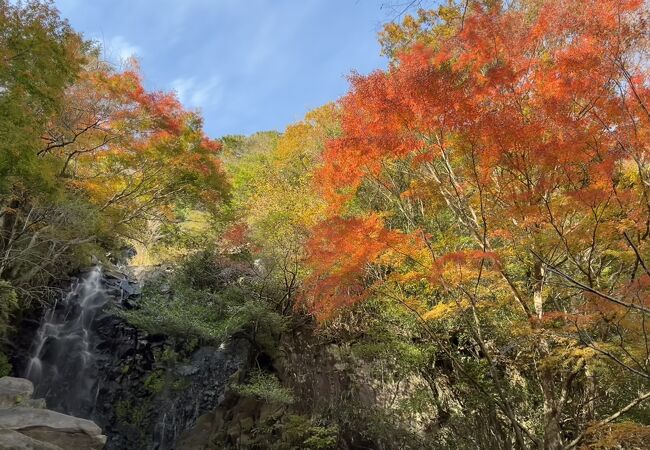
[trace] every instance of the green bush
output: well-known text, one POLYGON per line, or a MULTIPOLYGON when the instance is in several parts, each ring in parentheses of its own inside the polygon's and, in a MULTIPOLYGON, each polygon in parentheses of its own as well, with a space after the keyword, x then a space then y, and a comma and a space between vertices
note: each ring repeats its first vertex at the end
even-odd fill
POLYGON ((252 371, 247 382, 242 384, 236 384, 232 387, 237 393, 243 396, 252 397, 268 403, 279 404, 290 404, 294 402, 294 397, 290 389, 282 387, 277 377, 272 374, 266 373, 259 370, 252 371))
POLYGON ((283 426, 282 432, 283 440, 288 443, 294 448, 313 450, 324 450, 336 448, 338 437, 338 427, 334 426, 326 426, 318 423, 305 417, 297 415, 289 415, 283 426))
POLYGON ((156 362, 161 364, 166 367, 174 367, 178 361, 179 357, 178 353, 169 347, 165 347, 164 349, 156 352, 154 352, 154 358, 156 362))
POLYGON ((10 318, 12 314, 18 306, 18 301, 16 293, 11 284, 6 281, 0 280, 0 339, 6 338, 8 332, 11 328, 10 322, 10 318))
POLYGON ((188 260, 179 267, 168 283, 171 289, 163 289, 154 283, 146 286, 137 309, 118 311, 120 315, 133 325, 148 332, 164 334, 216 344, 221 343, 237 332, 243 333, 263 347, 274 348, 275 337, 285 327, 285 318, 274 310, 270 303, 259 298, 253 286, 228 285, 218 284, 215 267, 200 268, 211 263, 214 259, 196 257, 188 260), (207 278, 199 281, 204 274, 207 278))
POLYGON ((162 370, 156 370, 150 374, 145 378, 144 383, 145 388, 153 394, 157 394, 163 391, 165 384, 164 374, 162 370))
POLYGON ((0 353, 0 377, 2 377, 10 375, 12 370, 12 367, 8 360, 7 356, 3 353, 0 353))
POLYGON ((121 400, 116 403, 115 411, 118 422, 122 423, 122 424, 131 426, 137 429, 145 425, 150 409, 150 404, 147 402, 139 402, 138 404, 134 404, 131 400, 121 400))

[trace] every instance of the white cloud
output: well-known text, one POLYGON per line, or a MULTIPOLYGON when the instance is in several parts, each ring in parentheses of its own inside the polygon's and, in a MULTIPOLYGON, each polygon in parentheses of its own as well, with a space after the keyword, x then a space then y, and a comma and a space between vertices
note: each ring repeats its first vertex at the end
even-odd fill
POLYGON ((213 76, 205 80, 199 80, 195 77, 185 78, 178 78, 171 82, 172 89, 176 92, 181 102, 186 106, 202 108, 216 104, 222 99, 223 87, 221 80, 218 76, 213 76))

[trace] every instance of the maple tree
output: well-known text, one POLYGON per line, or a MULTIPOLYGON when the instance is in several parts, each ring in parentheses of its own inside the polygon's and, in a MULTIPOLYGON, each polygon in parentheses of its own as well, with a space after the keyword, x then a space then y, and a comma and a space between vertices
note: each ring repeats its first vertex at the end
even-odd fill
MULTIPOLYGON (((394 296, 414 311, 428 330, 436 320, 459 320, 478 349, 476 359, 487 361, 486 382, 469 381, 490 398, 504 434, 492 443, 497 449, 512 439, 517 448, 574 448, 583 442, 587 422, 603 428, 632 408, 645 408, 650 374, 646 318, 648 314, 648 188, 647 137, 650 132, 647 15, 644 2, 635 0, 571 1, 459 2, 388 27, 382 36, 386 52, 394 58, 388 70, 351 78, 351 92, 341 100, 342 136, 328 142, 316 179, 329 206, 328 219, 316 227, 310 244, 312 272, 303 301, 321 318, 370 296, 394 296), (518 401, 508 370, 517 371, 537 383, 540 408, 532 408, 518 401), (596 371, 603 385, 590 388, 592 393, 616 390, 621 397, 587 403, 587 412, 579 411, 580 394, 596 371), (528 361, 518 361, 503 349, 515 336, 528 361), (539 432, 522 422, 520 416, 536 417, 542 427, 539 432), (625 382, 611 377, 618 370, 626 371, 625 382), (503 333, 503 319, 512 324, 510 332, 503 333)), ((468 370, 440 336, 438 342, 461 374, 468 370)))
POLYGON ((122 72, 115 72, 110 66, 97 62, 94 67, 83 73, 79 81, 68 90, 68 100, 42 138, 44 143, 39 156, 55 155, 61 162, 59 173, 70 189, 79 189, 111 219, 109 224, 128 235, 144 221, 171 221, 175 218, 174 207, 185 204, 214 210, 225 194, 226 184, 218 154, 221 143, 208 139, 203 132, 201 119, 196 113, 185 110, 173 94, 160 92, 146 92, 136 66, 122 72))

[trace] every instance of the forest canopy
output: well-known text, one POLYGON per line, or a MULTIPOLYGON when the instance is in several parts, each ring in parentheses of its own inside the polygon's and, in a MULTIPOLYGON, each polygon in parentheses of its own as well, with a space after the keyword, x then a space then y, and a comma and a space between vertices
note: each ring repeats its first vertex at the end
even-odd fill
POLYGON ((50 4, 36 1, 19 4, 2 1, 0 5, 0 204, 0 277, 13 285, 24 301, 48 298, 43 295, 54 282, 81 265, 88 265, 90 253, 100 255, 142 238, 150 223, 174 224, 184 208, 193 207, 213 212, 227 195, 227 182, 218 155, 221 144, 203 134, 201 117, 195 112, 186 110, 172 93, 147 91, 143 86, 137 63, 131 60, 125 69, 119 69, 101 59, 101 49, 71 29, 50 4))
MULTIPOLYGON (((167 262, 181 254, 193 264, 183 288, 218 295, 205 286, 225 257, 247 266, 256 282, 246 288, 246 323, 231 321, 248 334, 263 328, 266 353, 275 334, 309 323, 323 336, 346 344, 387 385, 416 385, 399 407, 392 401, 380 425, 364 432, 385 440, 384 431, 410 429, 400 448, 590 449, 643 448, 650 438, 650 9, 644 0, 452 0, 436 8, 419 1, 378 34, 389 67, 364 75, 352 73, 348 94, 312 111, 283 131, 213 139, 204 134, 200 112, 186 109, 173 92, 147 91, 135 59, 120 69, 102 60, 100 48, 74 31, 48 2, 0 2, 0 333, 7 337, 11 317, 52 300, 53 285, 74 271, 128 246, 142 245, 167 262), (192 218, 202 225, 192 234, 192 218)), ((196 291, 191 306, 211 316, 196 291)), ((237 298, 219 302, 237 311, 237 298)), ((182 334, 172 314, 164 320, 182 334)))

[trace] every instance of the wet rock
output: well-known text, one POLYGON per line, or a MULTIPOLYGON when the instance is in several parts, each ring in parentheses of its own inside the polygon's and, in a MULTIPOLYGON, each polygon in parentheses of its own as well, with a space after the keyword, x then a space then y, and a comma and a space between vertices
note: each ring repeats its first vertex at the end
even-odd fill
POLYGON ((220 348, 208 346, 189 351, 183 343, 161 334, 149 334, 134 328, 115 315, 109 313, 96 319, 93 329, 99 343, 96 349, 100 388, 98 392, 93 418, 106 432, 108 440, 105 450, 141 449, 148 448, 166 449, 177 448, 174 443, 183 432, 197 424, 198 418, 214 409, 228 382, 229 377, 247 361, 249 348, 245 341, 234 340, 220 348), (157 359, 166 351, 176 353, 179 362, 171 367, 157 359), (160 389, 156 391, 156 374, 160 374, 160 389), (136 427, 131 424, 134 417, 142 422, 136 427))
POLYGON ((127 275, 123 273, 116 270, 110 269, 104 269, 103 273, 105 278, 105 282, 107 282, 112 279, 114 280, 118 280, 119 281, 127 279, 127 275))
POLYGON ((190 365, 180 365, 176 370, 177 374, 178 374, 182 376, 191 376, 197 373, 198 369, 197 367, 190 365))
POLYGON ((202 450, 208 445, 212 431, 214 419, 214 413, 208 413, 198 418, 195 425, 189 433, 185 433, 176 443, 177 450, 202 450))
POLYGON ((120 288, 123 292, 123 295, 129 297, 133 296, 137 296, 141 294, 141 289, 139 285, 127 279, 125 279, 120 282, 120 288))

